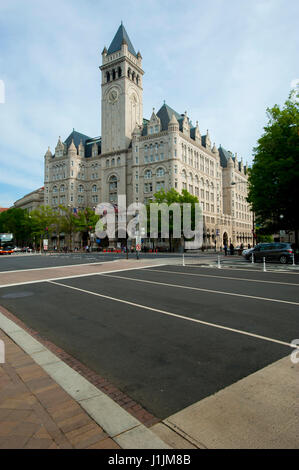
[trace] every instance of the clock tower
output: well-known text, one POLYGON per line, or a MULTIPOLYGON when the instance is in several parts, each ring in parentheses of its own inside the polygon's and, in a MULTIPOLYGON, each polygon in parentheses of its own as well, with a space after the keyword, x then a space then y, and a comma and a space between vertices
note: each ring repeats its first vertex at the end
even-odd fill
POLYGON ((140 52, 136 53, 123 24, 121 24, 108 50, 105 47, 102 53, 102 64, 100 68, 102 73, 102 130, 101 134, 102 138, 102 154, 120 151, 128 149, 132 139, 132 133, 137 124, 141 126, 143 122, 142 79, 144 73, 142 69, 142 58, 140 52))

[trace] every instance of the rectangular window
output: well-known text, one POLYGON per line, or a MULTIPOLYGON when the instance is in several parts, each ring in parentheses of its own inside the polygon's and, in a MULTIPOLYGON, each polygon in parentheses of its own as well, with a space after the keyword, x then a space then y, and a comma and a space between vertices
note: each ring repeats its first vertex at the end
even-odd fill
POLYGON ((157 182, 156 185, 156 190, 159 191, 162 189, 164 189, 165 185, 164 181, 160 181, 162 182, 157 182))
POLYGON ((144 192, 147 193, 152 192, 153 188, 152 187, 152 183, 146 183, 144 186, 144 192))

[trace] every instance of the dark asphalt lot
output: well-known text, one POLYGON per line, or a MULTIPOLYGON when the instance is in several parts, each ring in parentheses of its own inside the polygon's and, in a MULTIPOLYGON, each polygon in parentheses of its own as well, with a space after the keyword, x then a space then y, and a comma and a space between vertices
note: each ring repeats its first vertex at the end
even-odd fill
MULTIPOLYGON (((65 266, 89 263, 100 263, 117 259, 117 254, 111 254, 91 253, 87 254, 83 253, 72 253, 70 254, 59 254, 37 255, 22 255, 0 256, 0 272, 9 271, 31 269, 37 269, 51 267, 65 266)), ((119 253, 118 257, 123 256, 119 253)))
POLYGON ((31 327, 95 371, 109 380, 159 418, 164 418, 206 397, 281 358, 291 353, 291 347, 242 334, 193 322, 187 319, 195 319, 289 343, 299 336, 298 305, 272 301, 279 300, 299 303, 299 276, 295 274, 252 272, 176 266, 163 266, 147 269, 118 272, 114 274, 100 275, 0 289, 0 303, 31 327), (183 319, 72 289, 66 286, 74 287, 187 317, 183 319), (183 288, 189 287, 241 294, 242 297, 183 288), (275 281, 277 284, 251 282, 250 279, 275 281), (244 296, 267 297, 270 301, 249 298, 244 296), (227 277, 248 278, 244 281, 227 277), (152 281, 158 284, 144 282, 140 280, 152 281), (192 276, 180 274, 197 274, 192 276))
MULTIPOLYGON (((78 265, 88 263, 99 263, 121 259, 126 259, 126 253, 109 253, 93 252, 91 253, 76 253, 37 255, 18 255, 20 254, 12 255, 0 256, 0 272, 8 271, 32 269, 38 269, 52 267, 57 267, 73 265, 78 265)), ((157 254, 143 253, 139 253, 139 259, 151 259, 156 258, 160 259, 177 258, 182 258, 182 254, 173 254, 161 253, 157 254)), ((129 259, 136 260, 136 253, 129 253, 129 259)), ((203 256, 204 260, 207 258, 204 254, 203 256)))
MULTIPOLYGON (((109 253, 93 252, 91 253, 76 253, 36 255, 26 254, 28 255, 18 254, 0 256, 0 272, 33 269, 40 269, 44 268, 94 263, 102 263, 107 261, 111 261, 119 259, 126 259, 126 253, 109 253)), ((217 265, 218 254, 213 253, 203 253, 193 254, 187 253, 185 256, 186 265, 190 264, 195 266, 209 264, 211 263, 217 265)), ((261 262, 253 265, 240 256, 228 257, 222 256, 221 261, 223 267, 230 264, 241 269, 262 270, 261 262)), ((141 260, 150 259, 167 260, 176 259, 181 264, 183 264, 183 258, 181 253, 142 253, 138 254, 141 260)), ((267 265, 269 270, 277 267, 280 269, 288 269, 291 265, 285 266, 272 263, 267 265)), ((129 253, 129 259, 136 259, 136 253, 129 253)))

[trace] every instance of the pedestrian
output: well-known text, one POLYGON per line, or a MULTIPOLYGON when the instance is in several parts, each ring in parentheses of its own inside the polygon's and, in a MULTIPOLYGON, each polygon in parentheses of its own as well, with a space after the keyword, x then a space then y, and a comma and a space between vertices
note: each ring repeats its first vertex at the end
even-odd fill
POLYGON ((231 242, 229 249, 230 247, 230 255, 234 255, 234 246, 231 242))
POLYGON ((226 243, 224 243, 224 248, 225 256, 227 256, 227 253, 228 247, 226 243))
POLYGON ((250 243, 248 243, 248 249, 252 248, 251 247, 250 243))

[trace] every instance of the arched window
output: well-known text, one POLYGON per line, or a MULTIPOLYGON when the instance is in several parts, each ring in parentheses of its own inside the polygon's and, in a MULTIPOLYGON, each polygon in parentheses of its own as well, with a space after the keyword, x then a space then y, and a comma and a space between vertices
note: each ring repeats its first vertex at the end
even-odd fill
POLYGON ((117 177, 114 175, 112 175, 109 179, 109 200, 110 202, 115 203, 117 202, 117 192, 118 184, 117 177))
POLYGON ((158 168, 156 172, 156 176, 159 177, 163 177, 165 174, 165 170, 162 168, 158 168))
POLYGON ((151 179, 152 177, 152 171, 150 170, 146 170, 144 174, 144 178, 147 179, 151 179))
POLYGON ((78 190, 78 192, 82 193, 83 191, 84 193, 84 189, 83 185, 79 185, 78 190))
POLYGON ((108 72, 106 73, 107 81, 108 83, 110 80, 110 72, 108 72))
POLYGON ((109 167, 110 165, 109 159, 107 159, 106 162, 106 167, 109 167))
POLYGON ((121 67, 118 67, 118 77, 119 79, 122 75, 122 71, 121 67))
POLYGON ((65 192, 65 186, 63 185, 61 185, 60 189, 60 193, 61 191, 62 193, 65 192))
POLYGON ((132 75, 131 79, 132 77, 132 81, 135 81, 135 75, 136 75, 134 71, 133 71, 132 75))
POLYGON ((128 77, 129 78, 131 78, 131 70, 132 69, 128 68, 128 73, 127 71, 128 77))
POLYGON ((111 166, 115 166, 115 158, 112 158, 111 165, 111 166))
POLYGON ((92 188, 92 192, 96 193, 97 191, 97 185, 93 185, 92 188))
POLYGON ((121 159, 119 156, 117 159, 117 165, 119 166, 121 163, 121 159))
POLYGON ((114 68, 112 71, 112 77, 114 81, 116 77, 116 73, 114 68))

